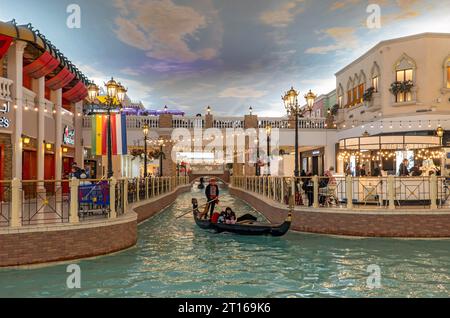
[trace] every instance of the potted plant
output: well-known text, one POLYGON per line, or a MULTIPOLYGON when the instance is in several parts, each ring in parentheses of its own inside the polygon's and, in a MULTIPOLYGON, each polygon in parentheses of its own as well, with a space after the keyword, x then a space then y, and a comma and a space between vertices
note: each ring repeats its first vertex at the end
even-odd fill
POLYGON ((390 90, 392 94, 396 96, 397 94, 402 93, 409 93, 414 86, 414 85, 413 81, 409 80, 407 81, 397 81, 391 84, 391 86, 390 90))
POLYGON ((372 98, 375 91, 375 88, 373 87, 371 87, 367 89, 363 95, 363 100, 364 102, 368 102, 372 101, 372 98))
POLYGON ((334 104, 330 109, 330 113, 332 116, 336 116, 338 114, 339 108, 339 104, 334 104))

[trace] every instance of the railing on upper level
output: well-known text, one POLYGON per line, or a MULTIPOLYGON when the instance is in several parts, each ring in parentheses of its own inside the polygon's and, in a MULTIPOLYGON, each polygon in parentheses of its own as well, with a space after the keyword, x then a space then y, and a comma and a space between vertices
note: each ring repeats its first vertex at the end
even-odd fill
POLYGON ((319 176, 294 178, 288 177, 269 177, 235 176, 230 179, 233 187, 254 193, 279 203, 288 205, 291 194, 295 206, 307 206, 315 208, 324 207, 350 210, 356 208, 381 208, 393 210, 399 208, 403 208, 427 210, 446 209, 450 210, 450 196, 449 181, 444 177, 397 177, 393 176, 383 177, 317 177, 319 176))
POLYGON ((190 129, 199 128, 203 128, 205 125, 205 120, 201 117, 175 117, 172 121, 172 127, 175 128, 186 128, 190 129))
POLYGON ((215 118, 213 122, 213 128, 225 129, 229 129, 233 128, 235 129, 240 128, 244 128, 244 120, 243 118, 235 117, 218 117, 220 118, 215 118))
POLYGON ((0 78, 0 100, 8 101, 12 101, 11 96, 11 86, 13 83, 13 81, 9 79, 1 77, 0 78))
MULTIPOLYGON (((212 127, 220 129, 245 129, 245 122, 243 117, 218 117, 213 119, 212 127)), ((127 116, 127 129, 142 129, 143 125, 146 124, 151 128, 160 128, 158 117, 148 116, 127 116)), ((200 128, 205 128, 205 119, 202 117, 179 117, 177 116, 172 119, 172 128, 185 128, 189 129, 200 128)), ((258 118, 258 128, 265 129, 269 124, 272 128, 283 129, 287 129, 292 128, 288 119, 284 117, 276 118, 266 118, 258 118)), ((299 129, 327 129, 327 118, 299 118, 298 125, 299 129)), ((83 128, 91 128, 91 116, 84 116, 83 121, 83 128)))

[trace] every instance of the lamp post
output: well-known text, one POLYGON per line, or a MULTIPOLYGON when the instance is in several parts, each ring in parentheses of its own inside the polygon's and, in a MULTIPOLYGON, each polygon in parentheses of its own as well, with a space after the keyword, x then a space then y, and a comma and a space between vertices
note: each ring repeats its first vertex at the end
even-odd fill
POLYGON ((260 145, 259 134, 258 134, 256 142, 257 146, 257 155, 256 153, 257 159, 256 157, 255 172, 256 176, 260 176, 261 175, 260 162, 260 145))
POLYGON ((268 173, 269 177, 271 174, 270 157, 270 147, 271 135, 272 129, 271 125, 267 125, 266 129, 267 139, 267 148, 268 164, 267 162, 268 168, 268 173))
MULTIPOLYGON (((122 109, 122 102, 124 101, 127 91, 127 89, 119 83, 117 83, 112 77, 105 85, 107 94, 106 95, 106 99, 104 103, 99 103, 99 105, 105 107, 108 120, 107 123, 107 162, 108 160, 107 169, 107 177, 109 178, 113 177, 112 157, 111 115, 111 111, 116 108, 122 109)), ((94 83, 91 83, 88 87, 88 97, 91 102, 94 103, 97 101, 99 90, 98 86, 94 83)))
POLYGON ((440 126, 439 126, 436 131, 437 136, 438 136, 440 141, 440 145, 443 146, 443 140, 444 132, 445 132, 443 128, 440 126))
POLYGON ((298 154, 299 149, 298 128, 298 120, 300 113, 298 102, 298 96, 299 94, 292 86, 291 89, 282 97, 288 116, 295 116, 295 166, 294 173, 295 177, 299 177, 299 152, 298 154))
POLYGON ((307 102, 307 111, 309 111, 310 116, 309 116, 311 119, 311 114, 314 107, 315 100, 317 96, 310 90, 309 91, 305 96, 304 96, 307 102))
POLYGON ((147 149, 147 145, 149 130, 149 126, 146 124, 144 124, 142 129, 144 137, 144 178, 146 178, 148 177, 147 160, 147 156, 148 154, 147 149))

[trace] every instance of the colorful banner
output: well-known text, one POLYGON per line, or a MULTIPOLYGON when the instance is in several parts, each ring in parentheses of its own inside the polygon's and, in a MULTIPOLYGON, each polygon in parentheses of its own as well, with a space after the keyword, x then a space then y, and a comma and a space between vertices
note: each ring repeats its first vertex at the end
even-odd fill
MULTIPOLYGON (((127 155, 127 142, 126 119, 125 114, 111 114, 111 133, 112 155, 127 155)), ((96 115, 91 117, 92 125, 91 141, 92 147, 92 155, 107 155, 107 139, 108 115, 96 115)))

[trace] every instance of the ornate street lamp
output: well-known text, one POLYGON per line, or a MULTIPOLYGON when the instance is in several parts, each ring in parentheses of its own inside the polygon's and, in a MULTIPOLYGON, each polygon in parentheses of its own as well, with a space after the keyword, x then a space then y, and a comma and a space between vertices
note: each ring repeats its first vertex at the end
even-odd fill
POLYGON ((144 124, 142 129, 144 137, 144 178, 147 178, 148 176, 147 161, 147 157, 148 153, 147 150, 147 146, 149 130, 149 126, 146 124, 144 124))
POLYGON ((287 112, 288 116, 294 116, 295 120, 295 168, 294 173, 295 177, 300 177, 299 168, 299 139, 298 135, 299 117, 302 115, 299 109, 298 101, 298 97, 299 93, 292 87, 290 88, 292 89, 285 93, 285 94, 282 98, 285 108, 287 112))
POLYGON ((106 101, 103 103, 99 103, 97 99, 99 92, 99 88, 95 83, 91 83, 88 87, 88 98, 90 102, 94 103, 98 103, 106 109, 108 119, 107 128, 107 159, 108 163, 107 168, 107 177, 110 178, 113 176, 112 161, 112 148, 111 115, 111 110, 112 110, 118 107, 120 109, 127 93, 127 89, 120 84, 116 82, 112 77, 108 82, 104 84, 106 88, 107 95, 106 96, 106 101))
POLYGON ((271 174, 270 159, 270 147, 271 137, 272 127, 271 125, 267 125, 266 129, 267 139, 267 152, 268 160, 267 164, 268 168, 268 176, 272 175, 271 174))
POLYGON ((310 116, 309 116, 311 119, 311 115, 314 105, 315 101, 317 96, 310 90, 309 91, 305 96, 304 96, 307 102, 307 111, 309 111, 310 116))
POLYGON ((443 128, 440 126, 439 126, 436 131, 437 136, 440 138, 440 145, 443 146, 443 137, 445 132, 443 128))

